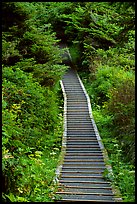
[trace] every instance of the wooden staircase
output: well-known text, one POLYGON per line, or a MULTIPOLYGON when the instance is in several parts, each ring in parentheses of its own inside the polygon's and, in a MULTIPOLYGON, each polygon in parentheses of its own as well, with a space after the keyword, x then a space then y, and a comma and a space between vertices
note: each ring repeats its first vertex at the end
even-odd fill
POLYGON ((62 145, 64 153, 64 159, 62 164, 60 165, 58 173, 58 192, 55 193, 60 197, 56 200, 58 202, 71 201, 79 201, 102 202, 114 202, 121 201, 121 199, 116 197, 113 190, 110 182, 105 180, 103 174, 104 170, 109 167, 107 167, 104 160, 106 159, 105 150, 98 132, 96 125, 92 116, 90 101, 85 89, 76 71, 72 69, 69 69, 62 79, 61 84, 64 96, 64 132, 63 141, 62 145))

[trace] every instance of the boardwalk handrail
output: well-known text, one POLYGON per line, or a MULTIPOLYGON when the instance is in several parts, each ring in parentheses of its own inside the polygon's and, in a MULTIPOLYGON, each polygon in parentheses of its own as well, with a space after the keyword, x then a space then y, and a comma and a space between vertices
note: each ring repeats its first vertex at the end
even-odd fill
POLYGON ((67 97, 66 95, 64 86, 62 80, 60 80, 60 83, 64 99, 64 105, 63 120, 63 130, 62 143, 61 152, 59 160, 59 163, 56 169, 55 176, 53 180, 54 183, 58 183, 59 181, 59 179, 58 179, 61 173, 62 166, 63 160, 65 153, 66 149, 66 145, 67 129, 67 119, 66 115, 67 111, 67 97))

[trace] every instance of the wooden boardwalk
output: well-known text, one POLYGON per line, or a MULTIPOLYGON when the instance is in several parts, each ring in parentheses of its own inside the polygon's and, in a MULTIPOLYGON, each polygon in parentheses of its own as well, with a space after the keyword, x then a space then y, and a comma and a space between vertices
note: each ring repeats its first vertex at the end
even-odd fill
POLYGON ((89 98, 83 85, 76 71, 70 68, 64 76, 61 82, 62 88, 64 95, 64 134, 62 146, 64 153, 64 159, 58 170, 58 178, 59 186, 57 194, 59 198, 58 198, 57 202, 71 201, 110 202, 115 202, 120 200, 115 196, 111 186, 111 182, 104 180, 103 173, 106 168, 105 162, 104 149, 103 145, 93 118, 89 98))

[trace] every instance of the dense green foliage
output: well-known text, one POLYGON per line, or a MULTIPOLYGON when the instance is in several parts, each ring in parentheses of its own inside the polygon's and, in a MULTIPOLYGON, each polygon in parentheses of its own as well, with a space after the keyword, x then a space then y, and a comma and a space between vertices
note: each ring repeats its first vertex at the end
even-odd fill
POLYGON ((3 201, 7 201, 18 202, 22 201, 26 202, 33 201, 52 201, 56 187, 53 181, 55 174, 55 170, 58 162, 58 158, 61 147, 62 134, 63 130, 62 109, 62 96, 60 90, 59 81, 67 67, 61 63, 62 61, 61 55, 62 53, 57 45, 59 41, 52 30, 46 23, 39 21, 39 13, 43 7, 38 8, 39 4, 23 3, 9 3, 3 3, 3 23, 2 52, 3 74, 3 116, 2 121, 3 125, 2 132, 2 141, 3 145, 2 150, 2 169, 3 173, 2 177, 3 197, 3 201))
POLYGON ((135 177, 134 173, 135 157, 135 75, 135 22, 135 2, 129 2, 35 2, 31 3, 27 2, 5 3, 2 6, 3 13, 2 18, 2 52, 3 74, 3 153, 3 201, 51 201, 55 190, 52 183, 59 153, 61 144, 62 126, 62 117, 59 107, 63 105, 58 82, 67 68, 62 62, 61 51, 58 46, 60 40, 68 44, 73 62, 79 73, 82 79, 90 97, 93 111, 93 115, 97 124, 100 134, 109 155, 109 160, 113 169, 114 177, 110 178, 115 185, 119 187, 124 201, 131 202, 135 201, 135 177))

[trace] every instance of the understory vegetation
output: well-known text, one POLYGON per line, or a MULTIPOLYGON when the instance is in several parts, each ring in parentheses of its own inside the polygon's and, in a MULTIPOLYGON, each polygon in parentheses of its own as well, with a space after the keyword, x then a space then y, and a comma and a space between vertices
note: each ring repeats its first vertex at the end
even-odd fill
POLYGON ((120 190, 124 202, 135 202, 135 44, 135 2, 129 2, 31 2, 2 2, 2 9, 2 104, 2 178, 3 202, 40 202, 53 201, 55 196, 56 186, 53 182, 60 152, 63 130, 63 101, 59 81, 68 68, 62 61, 63 50, 59 48, 59 43, 64 43, 68 45, 73 63, 79 74, 91 99, 91 104, 94 118, 98 128, 99 132, 109 156, 109 161, 112 166, 114 176, 110 179, 120 190))
POLYGON ((44 8, 42 7, 37 11, 39 4, 23 3, 19 2, 13 3, 7 2, 9 3, 3 3, 3 12, 2 63, 3 88, 2 92, 3 96, 2 115, 2 146, 2 178, 3 200, 5 202, 25 202, 52 201, 53 199, 56 186, 53 182, 57 165, 62 142, 63 126, 63 121, 62 117, 63 109, 63 99, 60 88, 59 81, 66 70, 68 66, 61 64, 62 60, 61 56, 62 52, 57 45, 59 41, 52 30, 49 25, 39 20, 39 11, 44 8))

